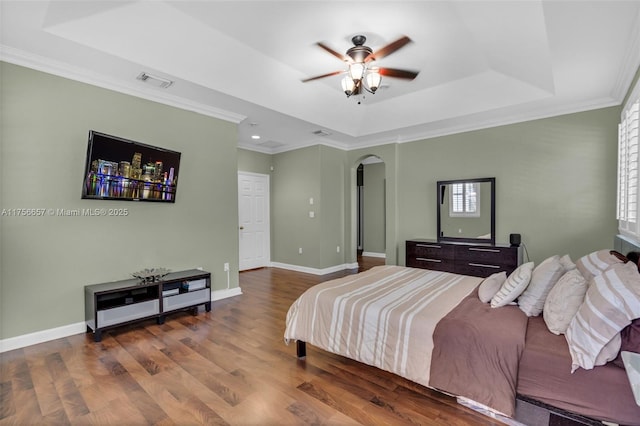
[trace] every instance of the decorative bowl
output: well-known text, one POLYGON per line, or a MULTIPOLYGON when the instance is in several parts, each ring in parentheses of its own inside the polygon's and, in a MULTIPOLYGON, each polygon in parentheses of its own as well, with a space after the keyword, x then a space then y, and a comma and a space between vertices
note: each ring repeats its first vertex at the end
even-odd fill
POLYGON ((159 281, 166 275, 171 271, 165 268, 147 268, 137 272, 132 273, 132 276, 139 279, 144 283, 154 282, 159 281))

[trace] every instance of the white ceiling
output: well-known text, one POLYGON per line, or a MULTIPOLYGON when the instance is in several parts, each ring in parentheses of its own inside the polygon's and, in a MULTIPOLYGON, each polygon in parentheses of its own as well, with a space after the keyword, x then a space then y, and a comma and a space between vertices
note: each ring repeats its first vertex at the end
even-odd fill
POLYGON ((1 27, 0 59, 185 108, 239 123, 238 146, 266 152, 278 152, 321 143, 345 149, 406 141, 620 104, 640 63, 640 1, 585 0, 507 1, 188 1, 0 1, 1 27), (374 51, 406 34, 414 42, 378 61, 380 66, 421 71, 414 81, 384 78, 382 88, 374 95, 368 95, 360 104, 341 93, 339 75, 302 84, 302 79, 346 68, 344 63, 315 45, 319 40, 341 53, 351 47, 351 36, 362 33, 374 51), (167 89, 156 88, 135 79, 143 71, 176 81, 167 89), (313 131, 326 130, 329 136, 316 136, 313 131), (251 140, 251 134, 261 135, 260 141, 251 140))

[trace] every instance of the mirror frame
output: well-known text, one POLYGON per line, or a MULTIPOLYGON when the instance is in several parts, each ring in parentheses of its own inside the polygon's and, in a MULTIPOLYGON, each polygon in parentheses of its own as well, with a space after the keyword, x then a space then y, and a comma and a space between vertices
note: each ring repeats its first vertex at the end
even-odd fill
POLYGON ((495 229, 495 177, 485 178, 463 179, 442 181, 438 181, 436 190, 437 202, 436 206, 437 210, 437 241, 454 242, 481 243, 495 245, 496 238, 495 229), (459 238, 447 236, 442 236, 441 225, 441 209, 443 192, 442 190, 443 186, 450 184, 465 183, 463 182, 474 183, 490 182, 491 194, 490 200, 491 206, 491 219, 490 217, 491 226, 490 239, 474 238, 459 238))

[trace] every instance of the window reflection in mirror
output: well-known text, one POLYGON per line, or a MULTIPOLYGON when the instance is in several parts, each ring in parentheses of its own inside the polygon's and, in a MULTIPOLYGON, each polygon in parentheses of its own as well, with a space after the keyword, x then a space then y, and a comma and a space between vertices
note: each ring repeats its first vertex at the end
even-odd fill
POLYGON ((477 182, 464 182, 462 183, 454 183, 445 187, 445 191, 449 193, 448 202, 449 202, 448 211, 449 217, 480 217, 480 199, 481 183, 477 182))
POLYGON ((495 244, 495 199, 494 194, 495 178, 480 178, 474 179, 447 181, 439 181, 437 185, 438 191, 438 241, 483 242, 495 244))

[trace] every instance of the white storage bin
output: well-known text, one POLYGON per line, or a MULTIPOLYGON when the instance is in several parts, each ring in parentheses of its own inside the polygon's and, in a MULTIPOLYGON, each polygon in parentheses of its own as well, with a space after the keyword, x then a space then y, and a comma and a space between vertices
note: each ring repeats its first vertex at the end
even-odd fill
POLYGON ((97 312, 97 327, 99 328, 122 323, 129 321, 159 314, 159 299, 147 301, 105 310, 101 310, 97 312))
POLYGON ((174 296, 164 297, 163 300, 163 312, 167 312, 186 307, 210 302, 211 299, 209 287, 202 290, 192 291, 174 296))

